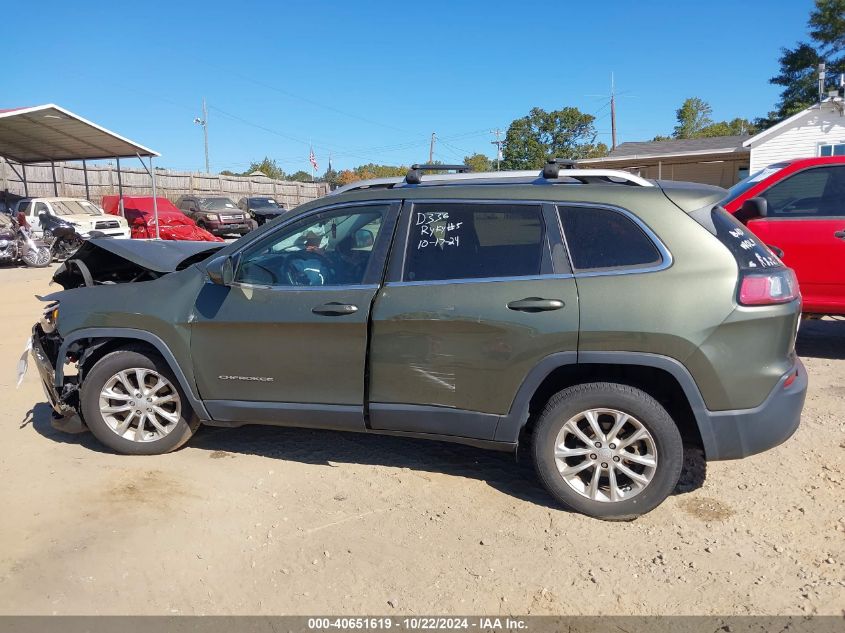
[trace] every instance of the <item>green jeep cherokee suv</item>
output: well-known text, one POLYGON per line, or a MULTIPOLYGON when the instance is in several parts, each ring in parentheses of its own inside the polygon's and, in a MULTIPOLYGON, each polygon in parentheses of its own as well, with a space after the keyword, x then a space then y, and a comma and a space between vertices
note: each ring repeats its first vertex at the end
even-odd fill
POLYGON ((685 446, 698 446, 710 460, 740 458, 781 444, 798 428, 808 376, 793 349, 801 307, 793 272, 718 204, 724 190, 685 183, 648 181, 622 171, 567 169, 552 160, 542 172, 427 174, 427 166, 415 166, 406 177, 356 183, 310 203, 223 248, 208 244, 94 240, 58 270, 54 279, 69 289, 55 294, 32 335, 33 354, 57 417, 77 413, 103 445, 126 454, 155 454, 175 450, 189 439, 200 423, 226 427, 255 423, 431 438, 530 454, 544 487, 561 503, 597 518, 629 518, 652 510, 673 491, 681 471, 685 446))

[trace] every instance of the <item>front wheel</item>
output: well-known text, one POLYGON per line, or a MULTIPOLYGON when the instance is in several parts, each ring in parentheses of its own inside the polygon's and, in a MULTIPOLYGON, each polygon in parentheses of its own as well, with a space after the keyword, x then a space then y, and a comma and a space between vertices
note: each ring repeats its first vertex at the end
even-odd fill
POLYGON ((21 259, 27 266, 40 268, 48 266, 52 260, 52 254, 50 248, 46 246, 37 246, 35 249, 31 248, 22 254, 21 259))
POLYGON ((106 355, 96 363, 83 379, 80 402, 84 420, 94 435, 106 446, 120 453, 140 455, 163 454, 177 449, 189 440, 199 424, 178 382, 164 359, 155 354, 131 350, 119 350, 106 355))
POLYGON ((533 458, 539 478, 550 493, 564 505, 590 516, 611 520, 628 520, 649 512, 663 502, 677 484, 683 461, 683 445, 677 426, 663 407, 653 398, 641 390, 619 383, 586 383, 564 389, 549 400, 536 425, 533 437, 533 458))

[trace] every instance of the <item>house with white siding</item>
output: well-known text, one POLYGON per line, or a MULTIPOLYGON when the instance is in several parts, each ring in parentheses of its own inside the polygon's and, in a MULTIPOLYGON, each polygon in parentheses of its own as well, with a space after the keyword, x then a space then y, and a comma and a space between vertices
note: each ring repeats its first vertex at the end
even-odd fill
POLYGON ((743 146, 749 150, 750 160, 750 170, 754 172, 767 166, 787 159, 837 155, 845 155, 845 102, 840 98, 824 101, 792 116, 744 141, 743 146))
POLYGON ((628 142, 620 144, 605 157, 579 161, 579 166, 623 169, 651 179, 683 180, 730 187, 747 175, 774 163, 788 159, 820 156, 845 155, 845 101, 837 96, 814 105, 753 136, 736 136, 644 142, 628 142))

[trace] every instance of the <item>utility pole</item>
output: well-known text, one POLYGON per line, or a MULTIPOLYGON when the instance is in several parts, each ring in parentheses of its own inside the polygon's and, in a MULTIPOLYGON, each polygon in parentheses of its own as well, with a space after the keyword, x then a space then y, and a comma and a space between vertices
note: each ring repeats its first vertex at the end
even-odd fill
POLYGON ((819 103, 823 102, 824 96, 824 87, 826 75, 826 64, 822 62, 818 64, 818 85, 819 103))
POLYGON ((202 118, 196 117, 193 122, 202 126, 204 135, 205 166, 205 172, 210 174, 209 161, 208 138, 207 125, 208 119, 206 101, 203 97, 202 106, 203 115, 202 118))
POLYGON ((436 140, 436 133, 432 131, 430 145, 429 160, 429 164, 433 164, 434 148, 436 140))
POLYGON ((612 151, 616 148, 617 143, 616 122, 615 95, 615 85, 614 76, 612 72, 611 77, 611 86, 610 107, 611 117, 612 139, 612 151))
POLYGON ((502 146, 505 142, 499 138, 503 132, 498 128, 490 132, 495 135, 496 139, 495 141, 491 141, 491 144, 497 145, 496 171, 500 171, 500 162, 502 158, 502 146))

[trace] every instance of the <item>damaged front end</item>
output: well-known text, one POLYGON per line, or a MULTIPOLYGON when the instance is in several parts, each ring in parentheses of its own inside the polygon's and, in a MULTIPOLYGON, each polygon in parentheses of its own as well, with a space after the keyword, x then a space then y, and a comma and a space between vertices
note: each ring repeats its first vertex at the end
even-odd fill
POLYGON ((166 274, 184 269, 207 258, 226 244, 212 242, 192 242, 109 239, 94 239, 85 242, 78 250, 59 267, 52 279, 66 289, 111 284, 129 283, 154 280, 166 274))
MULTIPOLYGON (((36 365, 45 393, 57 419, 81 419, 80 390, 86 373, 115 343, 114 339, 78 337, 79 328, 92 324, 91 315, 112 315, 108 325, 114 325, 114 316, 127 307, 125 288, 104 289, 109 286, 134 282, 153 281, 174 272, 183 270, 205 259, 220 249, 221 243, 199 242, 177 242, 107 239, 95 239, 86 242, 58 268, 52 279, 66 290, 42 298, 48 303, 39 321, 33 326, 31 341, 27 346, 36 365), (63 327, 58 316, 66 309, 63 327)), ((18 373, 21 381, 26 371, 26 363, 18 373)))
POLYGON ((29 347, 37 368, 44 392, 53 411, 54 425, 66 431, 80 430, 84 428, 80 403, 80 390, 85 373, 106 350, 109 340, 101 338, 84 338, 76 340, 67 345, 55 326, 60 308, 59 301, 49 304, 42 317, 33 327, 31 341, 29 347), (70 427, 62 426, 71 423, 70 427))
MULTIPOLYGON (((42 317, 32 328, 31 353, 36 365, 45 394, 54 412, 54 417, 62 418, 76 414, 79 409, 79 388, 78 375, 64 376, 59 387, 56 383, 56 368, 64 365, 64 360, 60 363, 59 359, 62 354, 63 341, 55 328, 55 321, 58 315, 58 302, 49 304, 42 317)), ((69 351, 64 354, 67 359, 71 358, 69 351)))

